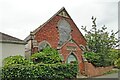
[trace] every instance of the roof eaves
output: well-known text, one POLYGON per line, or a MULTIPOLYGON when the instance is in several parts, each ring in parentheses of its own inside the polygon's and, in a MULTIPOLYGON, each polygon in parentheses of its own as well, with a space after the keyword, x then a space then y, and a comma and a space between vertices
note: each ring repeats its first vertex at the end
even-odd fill
POLYGON ((0 40, 0 43, 8 43, 21 44, 26 44, 26 42, 22 41, 16 41, 4 40, 0 40))

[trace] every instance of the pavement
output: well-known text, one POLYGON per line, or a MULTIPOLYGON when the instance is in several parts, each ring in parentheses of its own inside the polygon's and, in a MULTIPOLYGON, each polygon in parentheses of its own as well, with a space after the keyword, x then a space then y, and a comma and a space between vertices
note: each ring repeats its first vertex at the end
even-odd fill
MULTIPOLYGON (((101 75, 103 76, 93 77, 96 78, 118 78, 118 73, 111 73, 113 74, 101 75)), ((119 73, 119 75, 120 75, 120 74, 119 73)))

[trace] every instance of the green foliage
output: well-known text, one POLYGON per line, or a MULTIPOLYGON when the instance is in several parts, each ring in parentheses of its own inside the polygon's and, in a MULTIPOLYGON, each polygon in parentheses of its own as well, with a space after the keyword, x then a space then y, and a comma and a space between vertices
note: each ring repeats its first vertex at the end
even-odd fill
POLYGON ((77 65, 75 64, 43 64, 29 65, 25 65, 15 64, 10 66, 4 67, 3 66, 2 73, 2 79, 5 80, 22 80, 20 79, 29 80, 34 80, 32 79, 41 80, 47 80, 45 79, 50 80, 58 80, 56 79, 63 80, 65 78, 69 79, 71 78, 75 78, 77 74, 77 65))
POLYGON ((82 26, 82 29, 86 32, 85 37, 87 41, 87 44, 91 51, 97 53, 107 54, 110 50, 110 49, 114 48, 118 46, 117 43, 119 42, 117 38, 115 38, 115 35, 119 32, 118 30, 115 34, 112 30, 111 33, 111 34, 105 30, 108 28, 104 26, 100 29, 98 29, 95 20, 96 22, 96 18, 92 17, 93 22, 92 29, 89 30, 85 29, 87 28, 82 26))
POLYGON ((45 48, 42 52, 33 54, 31 58, 36 64, 30 64, 33 63, 26 60, 26 59, 21 56, 15 56, 9 57, 4 60, 5 64, 4 68, 3 66, 2 69, 2 76, 1 74, 2 80, 23 80, 21 79, 28 80, 55 80, 59 79, 57 80, 62 80, 66 78, 68 79, 73 78, 75 78, 77 74, 78 68, 78 66, 76 62, 69 64, 65 64, 61 63, 61 58, 58 52, 57 51, 57 50, 50 48, 45 48))
POLYGON ((108 54, 108 56, 111 60, 111 62, 114 66, 115 61, 119 58, 119 54, 120 54, 119 50, 113 49, 112 48, 108 54))
MULTIPOLYGON (((95 20, 96 22, 96 18, 92 17, 92 23, 93 21, 92 29, 88 30, 86 29, 86 25, 84 28, 82 25, 82 29, 86 32, 85 37, 87 41, 87 44, 91 52, 93 52, 99 55, 100 57, 98 61, 97 60, 97 64, 99 61, 100 63, 99 67, 100 65, 103 66, 109 66, 113 64, 112 57, 109 56, 111 55, 115 55, 113 54, 109 54, 111 50, 112 49, 118 46, 117 43, 119 42, 117 38, 115 38, 115 35, 119 32, 113 33, 115 32, 111 31, 111 34, 106 31, 107 27, 104 26, 100 29, 98 29, 95 20)), ((93 59, 91 60, 89 60, 96 64, 96 61, 92 60, 94 59, 94 57, 92 57, 93 59)))
MULTIPOLYGON (((94 66, 98 67, 102 67, 111 66, 113 64, 113 60, 110 59, 112 58, 103 58, 104 55, 99 53, 89 52, 85 52, 84 57, 85 55, 85 57, 88 61, 89 62, 93 64, 94 66)), ((108 57, 109 57, 109 56, 108 55, 108 57)))
POLYGON ((62 61, 62 60, 57 50, 53 49, 49 47, 46 48, 42 50, 44 51, 37 53, 33 54, 31 57, 31 58, 34 62, 35 63, 43 63, 48 64, 61 63, 62 61))
POLYGON ((100 58, 99 54, 97 54, 93 52, 85 52, 84 57, 89 61, 87 62, 91 62, 94 66, 99 67, 97 66, 102 66, 100 63, 100 58))
POLYGON ((116 63, 114 63, 116 67, 120 69, 120 58, 119 58, 114 62, 116 63))
POLYGON ((8 66, 13 64, 17 64, 26 65, 32 64, 33 63, 29 61, 24 58, 23 56, 18 55, 16 56, 11 56, 4 59, 3 62, 4 66, 8 66))

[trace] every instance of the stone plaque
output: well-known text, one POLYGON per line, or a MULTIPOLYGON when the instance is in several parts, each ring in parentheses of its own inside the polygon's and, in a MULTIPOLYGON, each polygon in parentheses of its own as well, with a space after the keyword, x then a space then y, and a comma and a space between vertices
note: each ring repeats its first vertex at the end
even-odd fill
POLYGON ((67 46, 67 50, 76 51, 77 47, 73 46, 67 46))

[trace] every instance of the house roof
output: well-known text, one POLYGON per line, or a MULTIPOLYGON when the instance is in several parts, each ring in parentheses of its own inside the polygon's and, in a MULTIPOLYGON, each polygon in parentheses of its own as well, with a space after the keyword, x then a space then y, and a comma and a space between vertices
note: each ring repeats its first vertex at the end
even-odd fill
MULTIPOLYGON (((45 25, 52 19, 57 15, 61 13, 63 10, 65 12, 70 19, 74 22, 64 7, 63 7, 49 19, 44 23, 37 28, 32 32, 33 35, 37 32, 45 25)), ((31 35, 27 36, 24 40, 25 42, 29 41, 31 37, 29 36, 31 35)), ((83 35, 82 35, 85 40, 86 40, 83 35)), ((76 25, 75 22, 74 24, 76 25)), ((80 30, 79 32, 81 33, 80 30)), ((78 28, 78 30, 79 30, 79 29, 78 28)))
POLYGON ((5 43, 12 43, 21 44, 25 44, 25 42, 24 41, 17 38, 4 33, 0 32, 0 42, 5 43))

